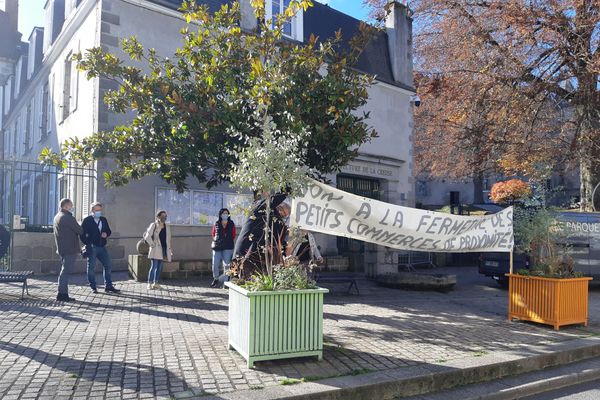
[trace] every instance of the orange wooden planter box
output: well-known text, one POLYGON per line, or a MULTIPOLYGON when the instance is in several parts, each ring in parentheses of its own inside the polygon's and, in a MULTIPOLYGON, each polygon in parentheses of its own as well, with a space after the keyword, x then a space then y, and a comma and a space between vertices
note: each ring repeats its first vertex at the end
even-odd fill
POLYGON ((588 325, 588 282, 593 279, 589 277, 577 278, 559 279, 519 275, 515 274, 506 274, 509 278, 509 320, 517 319, 530 321, 550 325, 556 330, 565 325, 580 324, 588 325))

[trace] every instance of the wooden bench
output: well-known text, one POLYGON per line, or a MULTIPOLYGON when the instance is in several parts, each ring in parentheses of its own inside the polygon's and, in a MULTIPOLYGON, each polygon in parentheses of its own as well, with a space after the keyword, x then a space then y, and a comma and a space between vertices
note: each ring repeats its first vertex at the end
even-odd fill
POLYGON ((322 275, 320 274, 315 277, 315 281, 318 283, 324 283, 328 282, 335 283, 350 283, 347 290, 347 294, 351 294, 353 287, 357 295, 361 295, 360 294, 357 282, 356 277, 352 275, 322 275))
POLYGON ((0 272, 0 283, 12 283, 16 282, 19 283, 23 282, 23 286, 21 298, 23 300, 25 292, 29 295, 27 283, 28 278, 33 275, 33 271, 28 271, 8 272, 0 272))

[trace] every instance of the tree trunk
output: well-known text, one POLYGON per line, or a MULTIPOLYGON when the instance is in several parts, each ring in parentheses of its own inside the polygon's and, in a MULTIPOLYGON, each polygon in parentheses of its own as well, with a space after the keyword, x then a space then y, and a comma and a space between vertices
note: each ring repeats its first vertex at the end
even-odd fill
POLYGON ((485 203, 483 196, 483 186, 484 176, 483 172, 476 172, 473 177, 473 186, 474 190, 473 197, 473 203, 476 204, 481 204, 485 203))
POLYGON ((581 211, 584 212, 591 212, 595 210, 600 210, 600 193, 596 194, 595 205, 593 202, 593 192, 597 185, 600 184, 600 150, 597 149, 597 146, 588 146, 581 151, 580 168, 580 183, 581 211))

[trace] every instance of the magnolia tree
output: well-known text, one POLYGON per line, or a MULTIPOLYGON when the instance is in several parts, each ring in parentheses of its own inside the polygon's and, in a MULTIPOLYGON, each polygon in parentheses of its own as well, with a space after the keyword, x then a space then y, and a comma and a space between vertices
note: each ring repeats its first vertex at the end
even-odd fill
POLYGON ((181 43, 172 57, 161 56, 152 48, 147 49, 134 37, 124 40, 121 47, 126 56, 124 60, 100 48, 92 48, 76 56, 79 68, 85 72, 88 79, 101 78, 114 82, 118 87, 106 93, 104 100, 110 112, 122 114, 131 113, 135 116, 129 123, 82 138, 75 137, 66 141, 58 154, 46 149, 40 154, 43 162, 63 166, 66 160, 88 164, 98 159, 109 158, 114 161, 114 168, 103 175, 109 185, 122 185, 149 175, 158 175, 181 191, 186 190, 190 177, 210 187, 229 179, 230 165, 238 162, 237 154, 227 151, 233 148, 242 150, 255 139, 263 141, 263 124, 267 114, 280 132, 305 138, 298 145, 301 164, 310 167, 315 175, 334 173, 356 156, 358 147, 377 135, 367 122, 369 114, 361 111, 368 98, 367 90, 374 78, 352 68, 370 36, 366 25, 355 38, 344 38, 345 46, 340 32, 330 38, 309 37, 302 43, 285 39, 282 34, 285 21, 301 9, 312 6, 311 0, 290 0, 288 10, 271 22, 265 18, 264 1, 252 0, 259 25, 252 33, 240 28, 241 14, 239 3, 234 2, 213 13, 192 1, 183 3, 182 11, 189 24, 181 32, 181 43))

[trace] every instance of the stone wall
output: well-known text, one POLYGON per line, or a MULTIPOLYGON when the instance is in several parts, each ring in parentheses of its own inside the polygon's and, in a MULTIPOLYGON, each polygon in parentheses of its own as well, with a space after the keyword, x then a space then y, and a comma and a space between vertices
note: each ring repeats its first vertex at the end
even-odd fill
MULTIPOLYGON (((13 232, 13 248, 12 269, 16 271, 28 270, 43 274, 52 273, 58 273, 60 269, 60 259, 57 253, 53 233, 21 232, 13 232)), ((195 235, 175 234, 172 239, 174 255, 175 260, 188 262, 201 261, 205 262, 212 259, 212 252, 210 248, 211 239, 209 234, 195 235)), ((109 239, 108 250, 113 262, 113 271, 124 271, 128 269, 128 255, 137 253, 136 245, 140 238, 136 237, 120 237, 116 236, 109 239)), ((81 259, 77 262, 75 272, 85 272, 85 260, 81 259)), ((98 263, 95 270, 100 273, 103 267, 98 263)), ((177 232, 177 227, 173 230, 177 232)))

